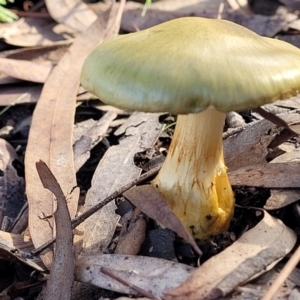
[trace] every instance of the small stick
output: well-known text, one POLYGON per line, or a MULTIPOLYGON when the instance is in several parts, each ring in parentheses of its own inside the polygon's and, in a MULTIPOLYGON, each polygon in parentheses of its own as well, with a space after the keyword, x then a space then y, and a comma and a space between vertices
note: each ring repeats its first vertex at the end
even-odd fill
MULTIPOLYGON (((76 228, 79 225, 93 214, 110 202, 116 198, 120 196, 125 192, 134 186, 139 184, 153 176, 157 174, 161 167, 161 165, 160 165, 145 173, 138 178, 133 180, 123 187, 107 197, 105 199, 89 209, 71 221, 72 227, 72 229, 76 228)), ((31 251, 30 254, 34 256, 38 255, 47 248, 53 244, 56 240, 56 238, 53 238, 46 243, 39 247, 31 251)))
POLYGON ((227 130, 227 131, 222 134, 222 139, 225 140, 230 137, 244 130, 245 128, 245 126, 242 127, 232 128, 231 128, 227 130))
POLYGON ((41 0, 39 1, 27 10, 30 10, 28 11, 35 12, 39 10, 45 6, 45 0, 41 0))
POLYGON ((272 300, 279 289, 300 261, 300 245, 290 258, 278 276, 272 284, 271 286, 261 300, 272 300))
POLYGON ((51 15, 47 12, 41 12, 27 11, 23 11, 11 9, 9 10, 11 11, 20 17, 24 17, 39 18, 49 18, 50 16, 51 15))
POLYGON ((125 279, 116 274, 111 268, 104 267, 100 267, 100 271, 104 274, 109 276, 117 281, 134 290, 138 293, 145 297, 149 298, 150 299, 157 300, 161 299, 155 297, 149 292, 131 283, 125 279))

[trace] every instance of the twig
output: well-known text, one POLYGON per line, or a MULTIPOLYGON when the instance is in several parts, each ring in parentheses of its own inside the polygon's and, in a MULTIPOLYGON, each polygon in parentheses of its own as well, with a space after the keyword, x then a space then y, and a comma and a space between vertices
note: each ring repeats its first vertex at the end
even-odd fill
POLYGON ((222 134, 222 139, 224 140, 230 137, 231 136, 235 135, 235 134, 240 132, 244 130, 245 128, 245 126, 242 127, 232 128, 231 128, 227 130, 227 131, 222 134))
POLYGON ((261 300, 272 300, 279 289, 300 261, 300 245, 290 258, 280 273, 271 286, 261 300))
POLYGON ((128 184, 124 186, 119 190, 118 190, 109 196, 99 203, 92 207, 88 210, 72 220, 72 222, 73 230, 76 227, 89 217, 96 212, 101 208, 116 198, 120 196, 126 191, 130 189, 132 187, 139 184, 144 181, 153 176, 157 174, 161 167, 161 165, 157 167, 156 167, 140 176, 138 179, 133 180, 128 184))
POLYGON ((51 15, 47 12, 42 12, 26 11, 22 11, 18 10, 10 9, 11 11, 20 17, 24 17, 39 18, 49 18, 50 16, 51 15))
POLYGON ((221 0, 218 10, 217 17, 217 19, 222 19, 222 15, 224 11, 224 5, 225 7, 224 2, 224 0, 221 0))
POLYGON ((45 1, 43 0, 41 0, 39 1, 27 10, 30 10, 28 11, 35 12, 39 10, 45 6, 45 1))
POLYGON ((242 131, 251 126, 253 126, 254 123, 257 122, 257 121, 253 122, 252 122, 240 127, 233 128, 229 128, 227 131, 222 134, 222 139, 225 140, 230 137, 242 131))
MULTIPOLYGON (((73 230, 75 228, 84 221, 100 209, 110 202, 116 198, 120 196, 125 192, 134 186, 139 184, 153 176, 157 174, 161 167, 161 165, 160 165, 145 173, 138 178, 133 180, 129 183, 113 193, 100 202, 72 220, 72 226, 73 230)), ((53 244, 56 240, 57 239, 53 238, 46 243, 39 247, 31 251, 30 254, 34 256, 38 255, 47 248, 53 244)))
POLYGON ((161 299, 155 297, 149 292, 131 283, 127 280, 121 277, 117 274, 110 268, 104 267, 100 267, 100 271, 104 274, 109 276, 114 279, 128 287, 134 290, 138 293, 145 297, 149 298, 150 299, 157 300, 161 299))

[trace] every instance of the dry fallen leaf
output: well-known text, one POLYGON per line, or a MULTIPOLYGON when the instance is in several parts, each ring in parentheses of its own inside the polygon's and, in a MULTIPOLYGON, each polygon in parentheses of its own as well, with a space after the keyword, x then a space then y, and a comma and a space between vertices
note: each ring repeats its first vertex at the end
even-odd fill
POLYGON ((91 118, 80 122, 76 122, 74 125, 73 134, 73 145, 78 142, 79 139, 86 134, 89 130, 95 126, 99 120, 95 120, 91 118))
MULTIPOLYGON (((158 114, 140 113, 133 113, 129 118, 126 123, 121 126, 116 132, 117 135, 124 134, 118 145, 112 146, 108 149, 99 163, 92 178, 92 185, 87 194, 85 202, 85 211, 106 197, 130 182, 134 179, 138 178, 142 170, 137 168, 134 163, 134 157, 137 152, 140 152, 152 147, 156 141, 163 127, 158 120, 158 114)), ((84 246, 83 251, 85 255, 99 251, 98 249, 105 250, 110 242, 115 230, 119 217, 115 212, 116 207, 114 203, 110 203, 85 221, 84 246)))
POLYGON ((46 81, 52 69, 53 65, 49 62, 41 63, 23 60, 19 60, 3 58, 0 58, 0 71, 12 77, 28 81, 43 83, 46 81), (30 72, 27 71, 30 70, 30 72))
POLYGON ((286 264, 281 271, 279 275, 274 281, 261 300, 270 300, 274 299, 274 298, 281 287, 282 287, 286 280, 292 272, 297 266, 300 260, 300 248, 298 245, 298 247, 291 256, 286 264))
POLYGON ((138 255, 141 246, 145 239, 146 235, 146 231, 147 223, 143 214, 137 208, 129 215, 127 220, 123 223, 122 228, 120 234, 118 238, 118 242, 116 248, 114 252, 115 254, 138 255))
MULTIPOLYGON (((235 288, 233 293, 221 299, 228 300, 243 300, 247 299, 256 300, 262 300, 262 297, 267 290, 271 285, 282 269, 284 265, 284 262, 280 261, 274 268, 263 274, 257 278, 235 288)), ((300 279, 300 274, 299 269, 295 269, 286 281, 280 292, 275 299, 279 300, 286 300, 284 299, 295 300, 299 298, 293 298, 294 291, 297 290, 298 283, 300 279)))
POLYGON ((57 21, 58 23, 62 23, 67 25, 75 29, 80 32, 84 32, 97 18, 97 15, 91 10, 88 7, 83 1, 79 0, 46 0, 45 2, 48 10, 53 19, 57 21))
MULTIPOLYGON (((201 16, 205 17, 216 18, 220 4, 220 0, 191 0, 187 1, 177 0, 160 0, 162 1, 153 2, 147 10, 146 14, 142 15, 144 4, 138 3, 131 1, 127 1, 122 19, 121 26, 122 29, 129 32, 145 29, 170 20, 176 18, 188 16, 201 16)), ((99 2, 90 6, 99 14, 103 13, 107 8, 108 4, 106 3, 99 2)), ((226 2, 225 4, 227 8, 226 2)))
POLYGON ((190 233, 186 229, 175 214, 170 208, 156 188, 151 185, 144 185, 140 186, 134 187, 123 194, 125 198, 126 198, 131 202, 144 213, 148 216, 164 226, 176 232, 178 236, 182 237, 186 242, 190 243, 196 252, 200 255, 202 254, 196 243, 190 233))
POLYGON ((264 209, 269 210, 276 210, 285 207, 290 204, 297 202, 300 198, 300 189, 271 189, 271 195, 267 200, 266 204, 264 205, 264 209))
MULTIPOLYGON (((181 13, 185 13, 192 14, 193 12, 197 12, 197 13, 206 11, 207 10, 213 9, 217 11, 220 5, 220 1, 218 0, 209 0, 211 1, 203 0, 190 0, 186 1, 178 0, 161 0, 163 1, 155 2, 153 3, 152 8, 153 9, 161 10, 166 11, 178 11, 181 13)), ((227 6, 227 3, 224 4, 227 6)))
POLYGON ((0 72, 0 85, 12 84, 16 83, 20 83, 22 81, 20 80, 10 76, 8 76, 2 72, 0 72))
POLYGON ((70 216, 67 205, 67 200, 58 182, 48 167, 42 160, 36 163, 37 171, 44 188, 52 192, 57 202, 57 208, 54 213, 56 225, 56 243, 54 259, 49 278, 47 281, 44 298, 46 300, 50 300, 55 299, 59 300, 70 299, 71 293, 71 288, 73 283, 75 259, 75 255, 73 247, 73 236, 70 216))
POLYGON ((0 230, 9 231, 14 220, 17 216, 19 212, 24 204, 26 200, 24 194, 24 189, 25 189, 23 177, 19 176, 17 171, 14 166, 14 162, 18 160, 17 154, 13 148, 9 143, 2 139, 0 139, 0 230))
MULTIPOLYGON (((264 207, 266 210, 270 210, 279 209, 297 201, 300 199, 300 189, 271 189, 270 194, 271 192, 271 196, 267 199, 266 205, 265 203, 264 207)), ((299 150, 295 149, 297 150, 290 152, 288 152, 278 157, 271 161, 271 163, 297 162, 299 162, 300 160, 300 154, 299 150)))
POLYGON ((125 279, 130 283, 135 285, 151 293, 157 297, 161 297, 164 291, 177 286, 186 280, 193 270, 196 270, 193 267, 171 261, 149 257, 114 254, 108 255, 94 255, 80 259, 76 262, 75 273, 75 280, 90 283, 99 287, 106 289, 128 294, 136 294, 136 291, 120 283, 114 279, 108 276, 103 274, 100 270, 101 267, 108 267, 121 277, 125 279))
POLYGON ((73 146, 74 154, 74 158, 75 170, 78 171, 90 157, 90 152, 97 144, 101 142, 101 141, 105 135, 110 124, 117 115, 115 112, 107 112, 103 117, 96 122, 92 127, 81 135, 79 139, 75 142, 73 146))
POLYGON ((282 3, 289 8, 299 10, 300 8, 300 4, 299 0, 280 0, 281 4, 282 3))
MULTIPOLYGON (((224 158, 229 171, 233 171, 239 168, 257 164, 266 163, 266 157, 268 154, 268 148, 272 141, 276 139, 277 135, 283 130, 268 120, 260 120, 260 121, 251 123, 240 132, 228 138, 224 142, 224 158)), ((279 116, 290 126, 295 124, 299 124, 299 112, 294 112, 281 115, 279 116)), ((282 139, 281 143, 285 141, 282 139)))
POLYGON ((22 18, 17 21, 7 24, 0 24, 0 37, 4 39, 6 43, 16 46, 25 47, 29 47, 45 45, 52 45, 56 42, 59 42, 66 39, 61 36, 57 34, 53 31, 53 27, 55 24, 51 18, 22 18))
POLYGON ((278 33, 281 31, 286 29, 288 24, 285 18, 285 13, 278 12, 275 15, 269 16, 258 14, 254 14, 250 17, 248 18, 240 18, 240 15, 237 15, 236 18, 237 23, 248 28, 253 31, 262 36, 273 37, 278 33))
POLYGON ((0 231, 0 259, 5 260, 12 261, 16 259, 26 264, 36 270, 41 272, 45 271, 45 267, 43 266, 41 261, 38 257, 34 257, 30 255, 30 251, 34 248, 31 241, 24 241, 24 236, 16 234, 0 231))
POLYGON ((12 59, 31 61, 37 62, 38 63, 49 62, 56 65, 69 48, 72 42, 69 40, 65 40, 67 41, 63 41, 53 44, 55 45, 48 45, 40 46, 25 48, 20 48, 3 52, 1 53, 1 57, 12 59))
POLYGON ((171 291, 167 291, 164 299, 173 300, 187 299, 192 300, 220 299, 229 293, 236 287, 248 280, 264 272, 291 251, 297 240, 296 234, 279 220, 272 217, 266 212, 264 212, 264 218, 253 228, 247 232, 233 244, 220 253, 211 258, 196 270, 185 283, 171 291))
MULTIPOLYGON (((83 35, 79 36, 57 65, 53 70, 44 86, 41 97, 39 100, 34 113, 27 146, 25 161, 25 171, 27 186, 27 194, 29 206, 29 227, 33 242, 37 248, 49 240, 53 238, 53 218, 44 219, 53 215, 55 207, 51 193, 45 191, 39 181, 37 172, 35 169, 35 162, 40 159, 46 162, 59 182, 64 193, 67 194, 76 184, 76 179, 73 159, 72 136, 77 91, 79 86, 79 78, 84 59, 100 40, 112 36, 115 30, 114 19, 109 20, 109 24, 103 24, 103 20, 99 18, 83 35), (100 36, 98 32, 103 32, 100 36)), ((68 202, 69 211, 72 218, 74 217, 77 210, 78 196, 78 192, 73 192, 68 202)), ((48 268, 52 263, 52 250, 46 250, 41 256, 43 261, 48 268)))
POLYGON ((277 157, 270 162, 272 163, 284 163, 299 162, 300 160, 300 152, 298 147, 296 150, 289 152, 288 152, 277 157))
POLYGON ((300 188, 300 162, 295 163, 264 163, 257 165, 251 165, 244 167, 238 169, 234 171, 228 173, 229 179, 232 185, 237 186, 250 186, 270 188, 300 188))
POLYGON ((279 100, 273 103, 273 105, 277 105, 277 106, 286 108, 295 109, 299 109, 300 107, 300 95, 284 100, 279 100))
POLYGON ((0 106, 12 106, 17 104, 28 103, 36 103, 38 100, 40 96, 42 88, 40 85, 34 85, 32 86, 7 86, 1 87, 0 92, 0 106))
MULTIPOLYGON (((121 28, 125 31, 132 32, 145 29, 170 20, 176 18, 190 16, 213 18, 221 17, 222 19, 229 20, 244 26, 263 36, 273 37, 278 33, 286 29, 290 22, 287 16, 287 10, 285 9, 278 10, 274 15, 253 14, 244 4, 242 9, 236 10, 233 9, 229 6, 228 1, 212 0, 191 0, 187 1, 177 0, 160 0, 152 3, 143 17, 142 13, 143 9, 143 4, 130 1, 126 3, 124 14, 122 19, 121 28), (223 8, 220 12, 220 6, 223 5, 223 8)), ((90 6, 99 14, 103 13, 107 8, 108 4, 100 2, 90 6)), ((297 18, 296 13, 293 17, 297 18)))

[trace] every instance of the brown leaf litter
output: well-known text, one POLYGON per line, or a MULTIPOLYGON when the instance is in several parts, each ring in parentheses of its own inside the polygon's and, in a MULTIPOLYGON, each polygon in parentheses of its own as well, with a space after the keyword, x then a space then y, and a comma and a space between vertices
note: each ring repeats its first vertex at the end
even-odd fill
MULTIPOLYGON (((201 250, 212 249, 199 260, 207 260, 198 267, 199 256, 184 242, 176 237, 177 260, 190 259, 192 266, 165 259, 137 255, 149 232, 157 228, 153 220, 172 229, 182 236, 186 236, 170 212, 161 207, 161 201, 151 203, 156 193, 140 185, 129 191, 125 191, 137 183, 142 173, 161 160, 170 140, 169 130, 162 132, 164 125, 159 122, 161 115, 138 113, 130 113, 84 101, 91 97, 79 88, 79 75, 84 58, 96 44, 118 33, 120 25, 122 33, 140 30, 171 19, 190 15, 229 19, 245 26, 262 35, 288 40, 299 46, 299 15, 292 0, 269 4, 258 1, 221 1, 177 0, 161 0, 153 3, 142 18, 143 4, 129 1, 125 3, 123 16, 120 21, 120 3, 112 5, 102 2, 91 4, 75 1, 45 1, 48 12, 32 13, 10 24, 0 24, 1 45, 8 50, 0 53, 0 105, 5 107, 0 116, 0 134, 8 141, 0 140, 0 218, 2 225, 0 233, 0 268, 9 269, 1 260, 7 260, 13 267, 15 259, 23 264, 17 267, 21 270, 24 263, 39 272, 52 267, 46 297, 59 299, 57 289, 68 298, 76 299, 76 288, 70 289, 73 282, 73 251, 82 256, 76 260, 75 277, 91 289, 91 285, 125 294, 165 299, 259 299, 265 294, 265 300, 274 296, 274 292, 265 293, 270 282, 274 281, 277 288, 285 282, 279 293, 286 299, 298 295, 299 269, 294 269, 289 278, 279 276, 280 283, 273 280, 282 268, 283 262, 265 274, 261 274, 287 255, 296 242, 295 232, 299 234, 299 169, 298 154, 299 138, 287 129, 274 124, 254 113, 246 115, 232 114, 238 121, 228 116, 228 126, 240 126, 224 132, 224 152, 230 179, 235 188, 239 205, 246 204, 246 208, 238 208, 231 227, 228 232, 211 240, 208 246, 200 245, 201 250), (24 201, 24 182, 19 157, 24 155, 31 113, 36 102, 25 155, 26 193, 29 205, 29 233, 24 229, 27 219, 24 201), (44 185, 54 185, 55 195, 44 189, 34 165, 41 159, 46 162, 54 176, 42 166, 44 185), (33 250, 55 237, 56 231, 57 245, 42 252, 41 261, 33 250), (71 220, 66 211, 54 223, 54 216, 61 213, 57 201, 61 200, 64 206, 66 194, 71 220), (94 173, 92 180, 82 175, 85 168, 91 168, 90 173, 94 173), (13 196, 15 201, 8 204, 9 194, 14 188, 20 191, 13 196), (114 210, 122 204, 126 209, 121 218, 114 210), (75 187, 78 179, 82 189, 77 210, 79 191, 75 187), (258 204, 271 212, 251 209, 258 204), (74 140, 72 134, 76 108, 76 126, 74 140), (138 168, 134 162, 137 156, 141 157, 138 168), (132 201, 139 209, 135 209, 125 198, 132 201), (178 249, 188 249, 190 256, 178 249), (291 230, 280 221, 279 216, 289 226, 291 230), (75 237, 73 246, 71 226, 75 237), (86 121, 88 115, 95 119, 86 121), (12 46, 24 47, 12 50, 12 46), (76 103, 78 98, 85 102, 76 103), (68 251, 68 255, 58 256, 68 251)), ((274 103, 275 108, 285 109, 280 116, 294 131, 299 132, 299 101, 298 97, 274 103)), ((3 291, 3 297, 8 295, 14 288, 3 291)), ((108 297, 113 300, 120 294, 112 293, 108 297)), ((3 281, 0 273, 0 288, 3 281)), ((40 281, 28 275, 31 280, 40 281)))

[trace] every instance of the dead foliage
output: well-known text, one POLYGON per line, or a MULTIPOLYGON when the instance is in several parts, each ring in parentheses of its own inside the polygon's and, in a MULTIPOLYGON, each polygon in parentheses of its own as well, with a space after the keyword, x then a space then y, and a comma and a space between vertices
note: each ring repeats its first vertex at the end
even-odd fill
POLYGON ((236 212, 229 230, 205 243, 197 243, 187 231, 153 186, 148 183, 158 171, 163 161, 172 137, 175 116, 126 111, 105 105, 80 87, 80 73, 85 58, 96 45, 120 33, 128 33, 144 29, 175 18, 189 16, 227 19, 247 27, 261 35, 281 39, 300 47, 300 22, 298 1, 194 0, 161 0, 153 2, 144 14, 142 1, 108 1, 93 3, 86 1, 47 0, 9 4, 9 8, 20 17, 16 21, 0 24, 0 204, 0 299, 33 299, 39 294, 48 299, 93 299, 104 297, 111 299, 131 299, 119 294, 150 299, 272 299, 277 292, 277 299, 299 299, 299 248, 285 268, 284 264, 297 243, 300 225, 300 157, 299 150, 300 114, 300 96, 264 106, 265 113, 260 110, 228 113, 223 137, 224 153, 230 181, 234 187, 237 203, 236 212), (270 112, 278 117, 270 117, 270 112))

